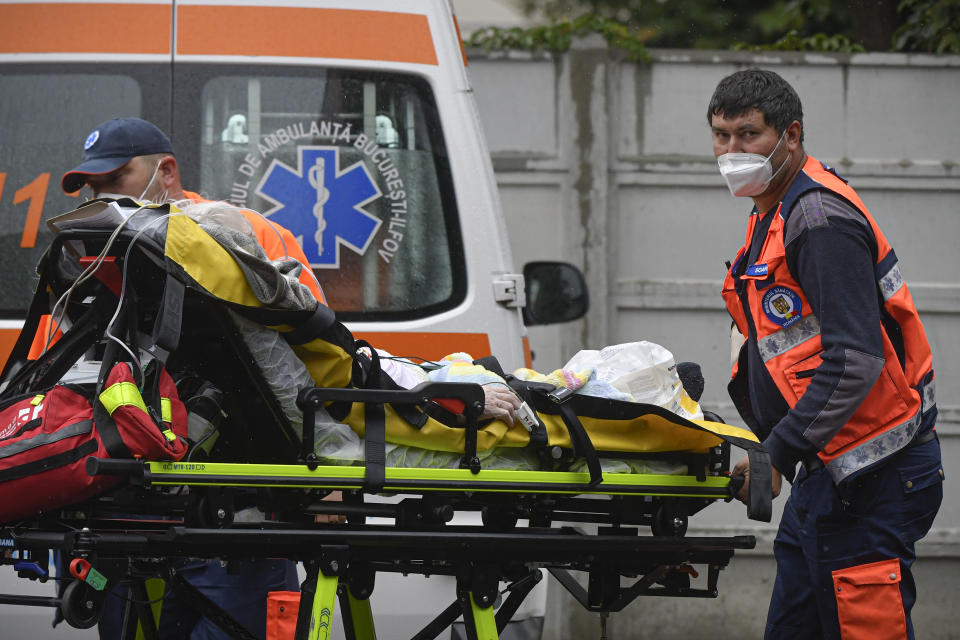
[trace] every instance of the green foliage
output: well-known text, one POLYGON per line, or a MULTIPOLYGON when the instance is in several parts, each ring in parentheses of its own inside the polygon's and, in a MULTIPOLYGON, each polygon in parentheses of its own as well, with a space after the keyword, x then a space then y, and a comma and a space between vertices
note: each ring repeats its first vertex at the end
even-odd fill
MULTIPOLYGON (((735 41, 768 42, 793 29, 804 30, 811 24, 810 11, 816 16, 824 12, 823 3, 829 5, 832 0, 657 0, 522 0, 521 5, 527 13, 545 17, 549 20, 569 19, 573 15, 592 13, 645 30, 645 44, 649 47, 708 49, 729 48, 735 41)), ((817 31, 836 32, 834 25, 828 20, 824 23, 816 22, 817 31)))
POLYGON ((960 0, 903 0, 898 7, 899 11, 906 16, 906 20, 894 34, 894 48, 899 51, 912 51, 936 53, 960 53, 960 0))
POLYGON ((545 25, 536 26, 528 29, 517 28, 503 29, 496 27, 487 27, 473 32, 465 44, 470 47, 478 47, 487 51, 509 49, 532 51, 562 52, 569 49, 574 38, 581 37, 596 33, 604 37, 611 48, 625 51, 632 61, 650 60, 644 43, 650 34, 642 30, 632 29, 616 20, 596 14, 586 14, 573 19, 556 19, 545 25))
POLYGON ((609 42, 630 51, 648 47, 712 49, 821 51, 826 52, 855 52, 867 50, 920 51, 938 53, 960 53, 960 0, 513 0, 528 14, 547 19, 548 25, 531 29, 485 30, 471 39, 471 44, 489 49, 514 48, 562 51, 569 47, 570 38, 591 31, 574 25, 590 23, 592 15, 603 20, 606 32, 594 23, 592 32, 602 32, 609 42))
POLYGON ((806 51, 844 53, 857 53, 867 51, 862 45, 851 42, 849 38, 841 34, 837 34, 830 36, 822 33, 818 33, 811 36, 804 36, 795 30, 791 30, 774 43, 762 45, 753 45, 742 42, 736 43, 731 47, 735 50, 759 52, 760 51, 806 51))

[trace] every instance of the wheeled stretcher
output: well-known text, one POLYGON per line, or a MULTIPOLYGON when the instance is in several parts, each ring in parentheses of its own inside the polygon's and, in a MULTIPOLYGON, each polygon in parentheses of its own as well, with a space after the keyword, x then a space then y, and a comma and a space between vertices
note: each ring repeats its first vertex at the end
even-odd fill
MULTIPOLYGON (((593 398, 551 399, 548 387, 511 382, 538 414, 537 429, 478 423, 484 394, 477 384, 431 383, 403 390, 383 379, 374 359, 359 357, 351 335, 323 308, 297 308, 281 285, 264 291, 261 265, 208 229, 166 207, 150 209, 154 222, 107 237, 103 230, 77 229, 58 233, 41 267, 41 284, 25 335, 36 312, 70 292, 65 336, 35 363, 25 362, 26 337, 19 342, 3 375, 4 397, 40 392, 56 383, 82 352, 93 352, 102 364, 95 381, 94 422, 103 418, 105 372, 122 359, 121 342, 134 354, 148 354, 178 378, 184 396, 198 385, 185 382, 198 376, 222 392, 216 445, 208 451, 197 440, 179 460, 90 455, 82 461, 89 477, 107 479, 111 489, 4 523, 0 542, 9 552, 2 561, 24 578, 49 579, 45 558, 54 549, 70 572, 54 599, 0 595, 0 603, 57 606, 69 625, 93 626, 112 586, 123 580, 133 585, 124 622, 126 632, 158 637, 151 580, 163 578, 167 588, 187 594, 200 612, 237 638, 262 637, 262 630, 245 629, 178 574, 183 559, 289 558, 307 567, 293 638, 326 638, 338 598, 347 638, 375 638, 370 599, 379 572, 455 576, 457 586, 450 605, 414 637, 435 638, 462 614, 469 638, 496 638, 546 569, 590 611, 618 611, 640 595, 715 597, 720 572, 738 549, 753 548, 753 537, 685 537, 689 517, 716 501, 731 499, 740 483, 726 475, 731 444, 746 448, 752 457, 752 517, 769 518, 769 492, 763 501, 764 454, 752 434, 717 420, 689 421, 655 406, 593 398), (295 392, 298 413, 292 414, 239 328, 250 319, 283 336, 308 369, 313 383, 295 392), (364 436, 365 458, 362 465, 338 465, 317 455, 316 436, 332 416, 364 436), (404 468, 387 466, 383 448, 390 442, 457 452, 460 468, 404 468), (483 468, 478 451, 496 446, 533 449, 542 462, 540 471, 483 468), (683 474, 603 473, 603 457, 661 459, 680 463, 683 474), (113 259, 84 279, 64 264, 101 249, 113 259), (233 514, 254 506, 267 515, 256 523, 237 521, 233 514), (454 423, 427 410, 438 402, 463 414, 454 423), (453 523, 457 513, 480 514, 466 525, 453 523), (344 523, 318 522, 317 515, 345 516, 344 523), (571 570, 589 574, 587 589, 571 576, 571 570), (508 595, 497 607, 500 582, 509 583, 508 595), (587 461, 585 472, 569 471, 572 460, 587 461), (334 489, 344 492, 341 501, 322 500, 334 489), (373 496, 400 495, 400 501, 385 503, 373 496), (225 281, 231 263, 240 276, 225 281), (695 579, 697 566, 707 567, 703 579, 695 579)), ((145 411, 150 414, 150 383, 133 375, 145 411)), ((0 493, 3 480, 18 473, 0 470, 0 493)))

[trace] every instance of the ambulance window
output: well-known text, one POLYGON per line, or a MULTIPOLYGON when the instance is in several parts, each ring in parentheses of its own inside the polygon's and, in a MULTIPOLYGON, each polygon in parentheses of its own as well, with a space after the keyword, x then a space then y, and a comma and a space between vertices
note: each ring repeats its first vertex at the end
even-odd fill
POLYGON ((0 296, 0 314, 7 318, 22 316, 32 296, 36 264, 51 238, 43 220, 74 208, 81 202, 77 198, 63 195, 59 182, 61 175, 79 162, 84 140, 96 124, 118 115, 137 115, 141 113, 141 89, 136 79, 125 75, 74 73, 63 73, 63 65, 59 65, 58 73, 17 73, 5 69, 0 75, 0 173, 0 271, 4 278, 0 296))
POLYGON ((309 75, 218 75, 203 84, 201 94, 200 187, 207 195, 258 211, 289 229, 297 237, 327 295, 330 306, 345 320, 379 320, 419 317, 460 303, 466 288, 452 180, 433 96, 426 81, 412 76, 329 69, 309 69, 309 75))

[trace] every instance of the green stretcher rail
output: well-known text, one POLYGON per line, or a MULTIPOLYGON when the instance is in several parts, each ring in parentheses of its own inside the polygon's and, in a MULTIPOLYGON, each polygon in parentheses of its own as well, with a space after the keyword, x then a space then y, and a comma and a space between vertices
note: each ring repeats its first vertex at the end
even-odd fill
MULTIPOLYGON (((707 476, 702 479, 689 475, 604 473, 602 483, 587 489, 590 474, 583 472, 487 470, 476 473, 466 469, 428 469, 387 467, 383 488, 386 492, 402 492, 411 491, 532 493, 578 495, 623 495, 678 496, 693 498, 728 499, 735 489, 729 476, 707 476)), ((338 489, 359 490, 363 489, 364 467, 320 466, 311 469, 305 465, 245 464, 198 462, 145 462, 88 458, 87 469, 91 475, 123 475, 144 486, 227 486, 240 487, 338 489)))

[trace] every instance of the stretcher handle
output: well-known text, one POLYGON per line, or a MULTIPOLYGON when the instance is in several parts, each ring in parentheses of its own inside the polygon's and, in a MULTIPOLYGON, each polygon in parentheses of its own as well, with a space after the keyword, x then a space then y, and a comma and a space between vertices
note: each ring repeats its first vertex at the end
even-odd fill
POLYGON ((321 406, 327 402, 368 402, 406 404, 421 404, 434 398, 455 398, 465 402, 467 414, 477 417, 483 412, 484 395, 482 387, 474 383, 434 382, 426 382, 408 390, 365 389, 316 387, 302 390, 298 395, 297 404, 303 410, 321 406))
POLYGON ((142 462, 135 460, 128 460, 101 458, 91 456, 86 459, 86 470, 89 476, 105 475, 112 476, 121 476, 131 478, 142 478, 144 468, 142 462))
MULTIPOLYGON (((421 405, 435 398, 454 399, 463 402, 464 408, 466 436, 464 456, 464 464, 476 472, 480 471, 476 452, 478 420, 484 409, 484 392, 482 387, 477 383, 425 382, 409 390, 338 388, 317 387, 304 389, 298 394, 297 405, 303 412, 303 422, 304 426, 302 438, 304 461, 309 468, 315 468, 318 463, 314 449, 314 429, 316 410, 328 402, 358 402, 376 405, 390 404, 407 405, 421 405)), ((371 434, 376 430, 367 429, 368 438, 365 446, 369 447, 371 434)))
POLYGON ((745 480, 744 476, 730 476, 729 479, 728 490, 729 496, 727 501, 732 500, 739 492, 743 486, 745 480))

